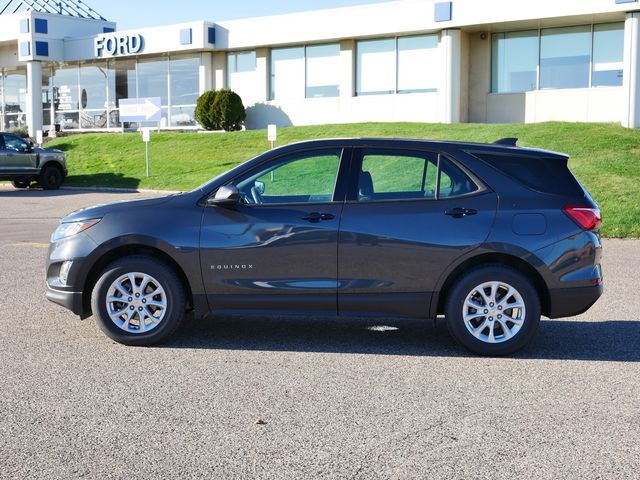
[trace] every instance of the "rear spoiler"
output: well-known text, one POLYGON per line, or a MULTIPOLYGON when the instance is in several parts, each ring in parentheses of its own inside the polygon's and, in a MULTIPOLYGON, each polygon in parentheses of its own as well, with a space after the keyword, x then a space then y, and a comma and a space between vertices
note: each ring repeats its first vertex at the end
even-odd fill
POLYGON ((503 138, 493 142, 493 145, 509 146, 516 147, 517 145, 518 138, 509 137, 507 138, 503 138))

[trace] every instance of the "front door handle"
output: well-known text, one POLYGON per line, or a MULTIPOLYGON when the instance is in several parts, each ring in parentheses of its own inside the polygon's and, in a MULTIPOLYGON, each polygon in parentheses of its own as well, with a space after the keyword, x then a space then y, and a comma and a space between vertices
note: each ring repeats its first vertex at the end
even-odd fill
POLYGON ((477 210, 457 207, 452 209, 445 212, 445 215, 450 216, 454 218, 461 218, 472 215, 476 215, 478 213, 477 210))
POLYGON ((335 218, 336 217, 332 214, 328 213, 313 212, 311 213, 310 213, 306 216, 302 218, 302 219, 307 221, 311 223, 318 223, 325 220, 331 220, 335 218))

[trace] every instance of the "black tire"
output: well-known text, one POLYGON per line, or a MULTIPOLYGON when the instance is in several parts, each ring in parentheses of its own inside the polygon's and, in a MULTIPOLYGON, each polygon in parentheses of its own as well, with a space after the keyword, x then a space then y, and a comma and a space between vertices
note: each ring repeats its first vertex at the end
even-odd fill
POLYGON ((64 176, 62 170, 58 167, 54 165, 46 165, 42 170, 40 174, 38 182, 43 189, 48 190, 55 190, 59 189, 62 184, 64 180, 64 176))
POLYGON ((31 183, 31 180, 23 179, 16 179, 11 182, 14 188, 19 189, 25 189, 29 187, 31 183))
MULTIPOLYGON (((453 337, 471 352, 485 356, 501 356, 511 354, 525 347, 531 340, 537 331, 540 321, 541 309, 539 296, 533 284, 519 271, 503 265, 494 264, 475 268, 465 275, 452 287, 448 294, 445 309, 448 329, 453 337), (504 285, 495 290, 499 302, 488 305, 476 288, 488 282, 499 282, 514 288, 524 303, 524 312, 514 309, 506 308, 500 304, 508 291, 504 285), (475 309, 465 310, 466 298, 476 291, 473 301, 481 305, 487 306, 487 309, 475 309), (522 318, 522 324, 516 332, 517 323, 510 321, 507 312, 522 318), (463 316, 465 311, 471 315, 478 314, 478 318, 470 318, 468 328, 463 316), (488 343, 491 336, 500 343, 488 343), (471 333, 470 328, 475 329, 478 338, 471 333), (507 336, 515 331, 511 339, 507 336), (502 319, 498 321, 496 313, 502 319), (505 325, 508 332, 503 331, 505 325), (484 323, 486 327, 480 329, 484 323)), ((516 296, 510 296, 503 305, 516 304, 516 296)), ((490 297, 491 289, 483 291, 490 297)))
MULTIPOLYGON (((185 297, 184 288, 177 274, 169 267, 157 259, 149 256, 136 255, 120 259, 107 266, 100 275, 92 293, 91 303, 93 313, 101 330, 109 337, 118 343, 134 346, 146 346, 158 343, 172 335, 182 322, 185 312, 185 297), (150 330, 145 322, 147 332, 131 332, 120 327, 113 321, 109 315, 107 303, 107 295, 113 283, 129 273, 139 273, 151 276, 162 288, 166 297, 166 306, 162 320, 150 330)), ((137 319, 132 317, 132 324, 140 323, 140 315, 137 319)), ((128 305, 116 303, 121 308, 128 309, 128 305)), ((136 314, 134 306, 132 314, 136 314)), ((131 294, 133 299, 133 290, 131 294)))

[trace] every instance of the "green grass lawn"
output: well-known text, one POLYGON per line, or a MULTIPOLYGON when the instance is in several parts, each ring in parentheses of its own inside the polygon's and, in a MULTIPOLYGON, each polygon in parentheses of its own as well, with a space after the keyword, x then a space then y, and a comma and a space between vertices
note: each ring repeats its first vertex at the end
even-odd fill
MULTIPOLYGON (((640 237, 640 130, 626 129, 614 124, 587 124, 552 122, 537 124, 490 125, 482 124, 455 124, 377 123, 279 128, 279 145, 310 139, 345 137, 398 137, 490 142, 503 137, 519 137, 519 145, 560 151, 571 155, 570 167, 599 203, 604 213, 603 235, 611 237, 640 237)), ((257 131, 206 134, 188 133, 165 133, 153 134, 150 146, 151 162, 151 177, 145 177, 145 149, 140 134, 88 134, 59 138, 48 143, 47 147, 62 149, 67 153, 70 172, 67 184, 78 186, 102 186, 178 190, 191 189, 224 171, 268 149, 265 130, 257 131)))

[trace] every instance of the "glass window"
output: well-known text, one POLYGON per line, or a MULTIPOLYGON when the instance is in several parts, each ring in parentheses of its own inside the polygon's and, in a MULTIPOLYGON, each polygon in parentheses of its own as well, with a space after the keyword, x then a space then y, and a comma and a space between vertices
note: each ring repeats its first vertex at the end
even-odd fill
POLYGON ((53 78, 54 84, 53 95, 55 114, 55 123, 60 125, 62 129, 76 129, 80 128, 80 117, 79 113, 80 107, 79 82, 79 69, 77 65, 72 66, 66 66, 55 69, 53 78))
POLYGON ((136 64, 135 60, 127 59, 110 60, 110 69, 114 72, 113 76, 113 80, 110 80, 110 98, 115 98, 116 100, 132 98, 137 98, 137 83, 136 64))
POLYGON ((11 114, 26 113, 26 92, 27 86, 26 77, 26 73, 22 71, 14 72, 5 72, 4 79, 4 91, 5 113, 11 114))
POLYGON ((541 40, 540 73, 540 88, 553 88, 557 89, 566 88, 584 88, 589 86, 589 82, 591 51, 591 26, 578 26, 576 27, 542 29, 541 40))
POLYGON ((197 57, 181 58, 170 58, 170 65, 171 89, 171 105, 196 105, 200 90, 199 79, 200 56, 197 57))
POLYGON ((397 80, 397 91, 400 93, 405 93, 429 91, 437 91, 438 77, 441 72, 439 67, 440 63, 438 56, 438 39, 436 35, 425 35, 427 36, 401 37, 397 39, 398 56, 397 65, 398 69, 397 80))
POLYGON ((451 197, 455 197, 468 194, 478 190, 478 186, 459 168, 454 164, 442 156, 440 159, 440 180, 438 192, 438 199, 441 199, 451 197))
POLYGON ((341 153, 341 149, 332 149, 299 154, 279 159, 276 163, 254 172, 234 182, 240 192, 244 203, 249 204, 311 203, 323 203, 332 201, 339 168, 341 153))
POLYGON ((4 136, 4 141, 5 149, 23 153, 29 151, 29 146, 26 141, 14 136, 10 135, 4 136))
POLYGON ((196 125, 195 114, 195 106, 171 106, 171 125, 175 127, 183 127, 194 126, 196 125))
POLYGON ((359 41, 357 44, 357 80, 356 95, 371 94, 385 94, 394 93, 396 89, 396 43, 395 39, 383 39, 381 40, 375 40, 359 41))
POLYGON ((462 195, 475 191, 478 187, 457 167, 444 158, 432 153, 401 153, 392 151, 378 152, 364 152, 359 181, 359 201, 406 200, 443 198, 462 195), (440 183, 438 189, 438 164, 440 169, 440 183))
POLYGON ((89 64, 81 65, 80 70, 81 105, 82 109, 105 109, 107 102, 108 76, 106 66, 106 62, 99 64, 89 64))
POLYGON ((393 152, 387 153, 364 153, 359 182, 359 201, 435 198, 436 192, 437 170, 437 155, 431 154, 417 156, 406 154, 397 154, 393 152))
POLYGON ((339 44, 308 46, 306 49, 306 98, 325 97, 334 97, 339 96, 339 87, 341 75, 340 48, 339 44))
POLYGON ((492 35, 492 92, 503 93, 532 91, 536 89, 537 83, 537 69, 539 54, 539 40, 537 31, 516 32, 496 34, 492 35))
POLYGON ((180 127, 195 126, 195 108, 200 90, 199 69, 201 62, 200 56, 194 57, 171 58, 169 64, 170 68, 171 90, 171 126, 180 127))
POLYGON ((26 90, 27 84, 25 71, 9 71, 5 70, 4 77, 0 78, 4 84, 3 90, 4 98, 4 118, 2 129, 7 130, 22 127, 26 125, 26 90))
POLYGON ((138 73, 138 98, 151 97, 160 97, 162 106, 168 106, 168 62, 165 58, 160 60, 140 60, 138 63, 137 75, 138 73))
POLYGON ((56 69, 54 73, 54 101, 56 111, 76 111, 80 109, 78 85, 78 66, 70 66, 56 69))
POLYGON ((255 51, 247 51, 243 52, 236 52, 227 54, 228 73, 227 75, 229 88, 238 94, 246 102, 250 104, 256 96, 256 88, 258 80, 256 73, 257 69, 257 59, 255 51))
POLYGON ((305 97, 305 70, 304 47, 295 47, 291 48, 275 49, 271 50, 271 99, 296 99, 305 97))
POLYGON ((108 128, 108 122, 107 115, 108 99, 109 75, 106 61, 98 64, 84 64, 80 66, 80 104, 82 111, 80 115, 80 128, 108 128))
POLYGON ((623 82, 623 60, 624 38, 624 23, 594 25, 592 86, 621 86, 623 82))

